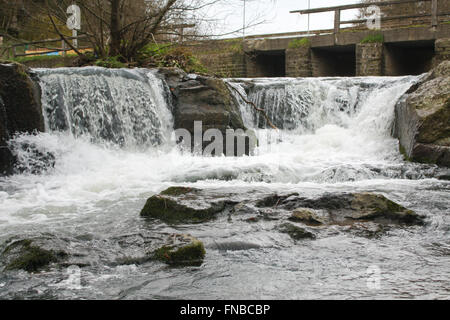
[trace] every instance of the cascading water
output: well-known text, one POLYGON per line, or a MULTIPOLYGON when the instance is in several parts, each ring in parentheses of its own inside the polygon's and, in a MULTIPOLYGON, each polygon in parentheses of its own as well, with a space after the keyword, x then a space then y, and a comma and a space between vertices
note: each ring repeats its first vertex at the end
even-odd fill
POLYGON ((159 79, 150 71, 141 69, 128 70, 123 68, 119 70, 98 68, 68 69, 42 70, 36 70, 41 82, 46 127, 50 131, 70 131, 75 138, 86 134, 91 137, 94 142, 112 142, 121 146, 154 146, 167 143, 170 136, 170 132, 173 127, 171 114, 167 100, 163 81, 159 79))
POLYGON ((101 68, 35 69, 40 82, 47 132, 36 135, 20 135, 9 142, 18 157, 21 173, 0 179, 0 244, 12 238, 51 234, 67 242, 67 247, 89 267, 82 268, 82 287, 75 290, 65 284, 65 270, 54 270, 29 277, 23 273, 0 274, 0 297, 101 298, 273 298, 288 299, 309 298, 422 297, 437 298, 448 297, 448 255, 450 248, 448 240, 449 182, 435 179, 443 170, 435 166, 406 163, 399 152, 397 140, 391 137, 395 103, 419 77, 379 78, 261 79, 228 79, 227 83, 267 113, 279 130, 267 129, 264 118, 236 94, 246 126, 255 130, 260 141, 256 156, 237 158, 195 156, 179 152, 172 139, 172 103, 165 83, 149 70, 139 69, 108 70, 101 68), (148 197, 174 184, 221 191, 236 190, 245 194, 301 193, 305 197, 342 192, 378 192, 426 216, 431 225, 425 229, 396 229, 379 239, 356 238, 332 229, 325 231, 326 235, 312 242, 295 244, 275 231, 277 219, 267 219, 253 225, 238 216, 225 217, 200 225, 171 226, 139 219, 139 213, 148 197), (146 245, 156 237, 172 233, 190 233, 203 241, 207 247, 206 263, 200 268, 184 269, 168 269, 156 263, 126 264, 117 261, 147 250, 146 245), (380 291, 367 291, 366 268, 371 265, 380 266, 384 278, 380 291), (248 250, 236 251, 219 250, 213 245, 227 241, 247 243, 248 250))

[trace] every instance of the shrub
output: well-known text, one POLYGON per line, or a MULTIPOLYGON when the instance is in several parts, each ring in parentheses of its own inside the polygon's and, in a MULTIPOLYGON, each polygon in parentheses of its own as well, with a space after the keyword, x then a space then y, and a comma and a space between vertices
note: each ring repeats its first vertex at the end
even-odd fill
POLYGON ((126 64, 120 61, 120 57, 118 56, 114 56, 116 57, 109 57, 102 59, 97 60, 95 63, 96 66, 108 68, 126 68, 127 66, 126 64))
POLYGON ((138 64, 148 67, 177 67, 189 73, 207 73, 208 71, 192 53, 191 51, 186 48, 180 47, 175 47, 172 45, 158 46, 154 44, 148 44, 140 53, 138 59, 138 64))
POLYGON ((299 39, 295 39, 289 42, 288 48, 293 49, 297 48, 306 47, 310 46, 310 39, 306 38, 303 38, 299 39))

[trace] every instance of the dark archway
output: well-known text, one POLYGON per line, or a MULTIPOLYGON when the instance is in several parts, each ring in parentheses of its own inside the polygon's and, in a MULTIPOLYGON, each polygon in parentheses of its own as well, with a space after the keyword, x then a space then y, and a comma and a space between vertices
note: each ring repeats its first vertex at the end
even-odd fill
POLYGON ((311 56, 312 60, 313 76, 317 77, 340 76, 355 76, 356 72, 356 62, 355 45, 349 46, 341 46, 322 48, 313 48, 311 56))
POLYGON ((418 75, 427 72, 432 69, 432 64, 435 51, 434 50, 434 41, 418 41, 416 42, 388 43, 385 44, 384 53, 384 75, 389 76, 418 75))
POLYGON ((248 77, 286 77, 286 55, 284 50, 280 50, 278 51, 268 51, 254 52, 250 54, 247 58, 247 69, 248 77))

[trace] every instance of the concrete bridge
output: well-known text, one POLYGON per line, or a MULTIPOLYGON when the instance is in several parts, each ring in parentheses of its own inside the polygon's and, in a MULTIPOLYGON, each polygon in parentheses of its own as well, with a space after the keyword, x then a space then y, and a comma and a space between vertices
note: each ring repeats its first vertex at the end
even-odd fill
POLYGON ((366 7, 370 4, 359 4, 297 11, 293 13, 308 14, 330 11, 335 11, 335 29, 304 32, 253 36, 245 38, 198 42, 194 47, 194 51, 209 70, 225 77, 284 77, 349 76, 391 76, 420 74, 429 70, 441 61, 450 59, 450 9, 446 10, 450 5, 448 0, 399 0, 375 3, 380 7, 420 3, 429 4, 428 11, 410 15, 381 17, 383 29, 379 30, 369 30, 365 25, 365 19, 344 21, 340 19, 341 11, 366 7), (340 28, 346 24, 352 24, 351 28, 340 28), (395 19, 398 23, 386 23, 395 19))

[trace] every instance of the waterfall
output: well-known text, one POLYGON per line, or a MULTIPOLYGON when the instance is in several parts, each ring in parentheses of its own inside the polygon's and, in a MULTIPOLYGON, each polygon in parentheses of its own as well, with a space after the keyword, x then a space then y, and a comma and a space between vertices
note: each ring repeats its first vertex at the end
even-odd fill
MULTIPOLYGON (((360 123, 376 121, 375 126, 382 126, 385 132, 393 123, 395 103, 418 77, 386 78, 370 78, 302 78, 296 79, 288 78, 241 80, 227 80, 228 84, 245 96, 259 108, 263 109, 270 119, 278 128, 286 130, 293 130, 298 134, 313 133, 326 125, 336 125, 344 128, 355 127, 360 123)), ((239 101, 241 112, 247 126, 254 128, 265 128, 267 125, 265 117, 245 102, 237 93, 235 98, 239 101)))
POLYGON ((104 142, 111 143, 124 147, 145 147, 161 145, 166 143, 170 137, 173 126, 172 115, 166 97, 167 90, 163 81, 155 76, 154 72, 144 69, 107 69, 95 67, 81 68, 36 69, 42 90, 42 98, 43 110, 47 132, 64 131, 70 132, 75 138, 87 135, 95 142, 104 142))
POLYGON ((42 91, 42 102, 47 132, 38 136, 26 135, 11 140, 10 145, 17 155, 19 171, 33 174, 42 172, 79 173, 83 175, 86 170, 99 171, 99 166, 116 173, 118 166, 124 166, 123 170, 143 172, 148 167, 157 167, 137 179, 184 182, 207 180, 232 180, 278 182, 298 182, 302 181, 333 182, 368 179, 433 176, 433 172, 409 169, 403 162, 397 140, 391 136, 396 102, 420 77, 313 78, 227 79, 227 84, 240 92, 231 91, 238 103, 245 125, 254 130, 259 142, 255 156, 241 159, 203 158, 179 153, 174 143, 171 93, 166 83, 149 69, 109 69, 89 67, 84 68, 36 69, 42 91), (280 130, 268 129, 265 118, 240 96, 262 108, 280 130))

